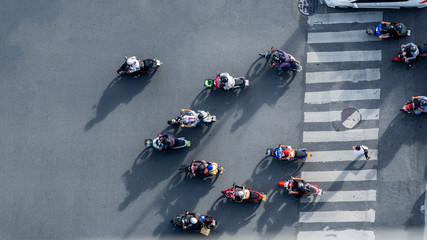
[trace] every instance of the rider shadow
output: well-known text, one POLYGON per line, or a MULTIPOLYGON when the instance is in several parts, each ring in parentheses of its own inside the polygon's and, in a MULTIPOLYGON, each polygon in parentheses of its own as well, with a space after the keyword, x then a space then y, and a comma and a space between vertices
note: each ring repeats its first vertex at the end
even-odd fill
MULTIPOLYGON (((169 183, 167 188, 163 193, 158 201, 158 206, 160 207, 158 214, 163 217, 165 222, 166 222, 175 217, 176 215, 184 213, 186 211, 192 212, 202 197, 208 194, 213 187, 214 180, 211 178, 193 178, 184 173, 180 172, 179 171, 169 183)), ((195 234, 194 232, 177 228, 175 228, 170 223, 167 227, 163 226, 159 226, 154 230, 153 235, 157 237, 167 237, 173 232, 184 232, 182 233, 189 232, 195 234)), ((205 214, 204 212, 200 212, 200 214, 205 214)))
POLYGON ((276 69, 267 68, 267 63, 263 57, 259 57, 250 67, 247 73, 247 77, 250 81, 251 93, 240 100, 244 102, 239 109, 242 113, 232 126, 231 131, 233 134, 239 127, 248 122, 263 105, 266 104, 272 107, 276 104, 278 99, 284 95, 289 88, 289 86, 295 78, 295 74, 284 73, 280 80, 277 80, 277 76, 276 69), (263 65, 260 61, 265 61, 263 65))
POLYGON ((112 111, 121 104, 127 104, 150 83, 151 79, 155 72, 155 70, 152 74, 146 75, 142 75, 140 78, 136 79, 130 76, 119 75, 111 81, 107 87, 104 91, 98 103, 93 106, 92 109, 96 109, 96 115, 90 120, 85 124, 84 131, 88 131, 91 129, 97 124, 104 120, 112 111))

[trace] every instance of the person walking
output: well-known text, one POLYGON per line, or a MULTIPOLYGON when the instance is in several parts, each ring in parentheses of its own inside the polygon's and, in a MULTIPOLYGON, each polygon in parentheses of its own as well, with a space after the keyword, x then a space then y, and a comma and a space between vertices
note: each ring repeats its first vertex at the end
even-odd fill
POLYGON ((363 145, 355 145, 357 146, 353 146, 354 153, 356 156, 364 154, 366 158, 366 160, 369 160, 370 158, 370 156, 368 156, 368 147, 363 145))

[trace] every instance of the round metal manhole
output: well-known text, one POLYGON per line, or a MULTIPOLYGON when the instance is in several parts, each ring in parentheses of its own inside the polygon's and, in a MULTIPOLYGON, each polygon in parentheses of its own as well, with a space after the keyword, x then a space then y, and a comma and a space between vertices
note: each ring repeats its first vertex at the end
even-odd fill
POLYGON ((345 108, 341 113, 341 121, 343 126, 349 129, 354 128, 362 119, 362 117, 359 111, 355 108, 345 108))
POLYGON ((298 3, 298 8, 301 14, 308 16, 315 14, 319 8, 320 4, 319 0, 299 0, 298 3))

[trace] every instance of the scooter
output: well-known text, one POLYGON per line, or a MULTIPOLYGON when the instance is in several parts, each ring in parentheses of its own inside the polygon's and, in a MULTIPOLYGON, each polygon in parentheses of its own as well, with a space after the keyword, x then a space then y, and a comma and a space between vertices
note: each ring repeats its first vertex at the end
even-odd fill
MULTIPOLYGON (((205 87, 214 89, 222 89, 222 85, 219 74, 214 78, 216 79, 205 79, 204 84, 205 87)), ((234 78, 235 82, 235 84, 233 88, 231 89, 243 88, 247 86, 249 86, 249 80, 245 79, 242 75, 242 77, 234 78)))
MULTIPOLYGON (((418 60, 426 56, 427 56, 427 46, 426 44, 422 44, 417 46, 419 51, 419 53, 415 59, 416 60, 418 60)), ((394 62, 405 62, 405 56, 404 56, 402 51, 399 51, 397 55, 391 60, 394 62)))
MULTIPOLYGON (((366 32, 368 35, 379 36, 382 34, 388 34, 395 28, 397 29, 395 30, 399 33, 399 37, 402 37, 411 36, 411 30, 407 29, 405 25, 401 23, 398 23, 399 26, 400 24, 400 28, 398 28, 393 24, 386 24, 380 23, 379 25, 375 26, 369 26, 366 31, 366 32)), ((394 39, 396 40, 399 38, 395 37, 394 39)), ((384 38, 387 39, 389 38, 384 38)))
POLYGON ((236 195, 237 191, 242 190, 241 189, 241 187, 236 185, 237 184, 233 184, 233 187, 230 188, 222 191, 220 192, 223 194, 228 198, 232 199, 232 201, 240 202, 245 201, 253 202, 261 200, 262 201, 266 201, 266 195, 263 193, 258 192, 250 189, 249 188, 245 188, 245 195, 241 201, 237 201, 236 199, 236 195), (236 189, 237 186, 237 190, 236 189))
MULTIPOLYGON (((306 196, 315 195, 319 196, 323 194, 323 190, 318 187, 320 186, 312 184, 303 182, 301 181, 297 181, 297 182, 302 185, 298 187, 306 190, 302 193, 302 196, 306 196)), ((285 188, 288 192, 289 194, 300 194, 298 193, 290 193, 289 190, 289 189, 288 185, 287 187, 288 181, 283 181, 278 183, 279 186, 285 188)))
POLYGON ((198 110, 195 112, 199 115, 196 117, 188 115, 185 114, 185 113, 172 119, 167 122, 170 125, 179 125, 183 124, 187 126, 192 126, 192 124, 196 121, 198 121, 197 125, 193 127, 202 126, 204 124, 216 122, 216 117, 215 115, 211 115, 208 111, 198 110))
MULTIPOLYGON (((201 225, 200 229, 196 229, 193 231, 199 232, 207 237, 210 233, 212 231, 210 230, 215 228, 218 224, 218 222, 217 221, 213 219, 213 217, 206 215, 201 215, 200 219, 201 218, 203 218, 203 221, 201 225)), ((184 229, 184 226, 188 226, 190 223, 190 218, 194 216, 187 214, 180 214, 178 215, 169 221, 174 225, 174 226, 179 228, 184 229)))
MULTIPOLYGON (((191 142, 190 140, 186 140, 185 137, 178 137, 180 138, 175 138, 176 141, 175 144, 167 149, 165 150, 172 149, 178 149, 182 148, 189 147, 191 146, 191 142)), ((158 137, 154 139, 146 139, 145 142, 145 146, 148 148, 154 148, 158 150, 162 150, 160 145, 159 144, 159 137, 158 137)))
MULTIPOLYGON (((289 160, 295 160, 308 158, 312 157, 312 153, 306 151, 308 150, 304 148, 299 149, 295 149, 291 148, 290 150, 289 148, 289 160)), ((269 156, 271 156, 280 160, 288 160, 286 159, 282 159, 281 157, 283 153, 284 149, 280 146, 274 149, 272 148, 267 148, 265 154, 269 156)), ((287 145, 284 146, 287 147, 287 145)))
MULTIPOLYGON (((295 73, 302 71, 303 69, 299 61, 294 57, 290 54, 287 53, 291 60, 291 65, 289 68, 285 69, 282 70, 285 71, 292 71, 295 73)), ((259 53, 259 56, 266 59, 266 61, 269 61, 271 66, 279 69, 279 65, 278 65, 271 59, 272 55, 276 50, 275 48, 271 47, 271 49, 266 52, 262 53, 259 53)))
POLYGON ((205 177, 211 177, 221 173, 223 173, 224 168, 217 163, 213 162, 208 162, 202 163, 201 161, 197 161, 193 160, 192 164, 186 165, 181 165, 179 169, 179 171, 184 172, 188 174, 190 174, 194 176, 205 177), (207 166, 204 165, 212 165, 213 169, 210 170, 208 174, 202 173, 199 171, 200 165, 203 169, 203 171, 205 171, 207 166))
MULTIPOLYGON (((156 59, 150 59, 140 60, 138 59, 139 62, 141 67, 140 66, 140 70, 137 72, 135 72, 135 74, 139 74, 152 73, 155 69, 159 67, 163 64, 160 60, 156 59)), ((127 63, 128 56, 125 56, 125 61, 120 67, 117 71, 117 73, 123 75, 128 75, 133 73, 129 73, 129 69, 130 67, 127 63)))
POLYGON ((427 111, 427 106, 426 106, 422 104, 421 103, 419 99, 414 99, 410 101, 409 101, 404 105, 403 106, 400 110, 409 114, 413 114, 418 115, 424 112, 421 111, 416 109, 420 108, 426 111, 427 111))

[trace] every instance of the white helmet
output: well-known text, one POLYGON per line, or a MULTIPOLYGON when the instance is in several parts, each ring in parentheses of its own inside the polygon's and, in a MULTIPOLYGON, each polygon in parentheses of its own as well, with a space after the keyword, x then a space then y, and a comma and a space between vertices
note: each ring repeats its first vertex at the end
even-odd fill
POLYGON ((127 63, 127 64, 131 66, 132 64, 133 66, 136 62, 136 61, 130 58, 126 61, 127 63))
POLYGON ((245 197, 244 196, 244 191, 240 190, 242 191, 237 191, 236 196, 240 197, 241 198, 245 197))
POLYGON ((190 220, 190 221, 192 224, 196 224, 198 221, 195 217, 191 217, 190 220))

